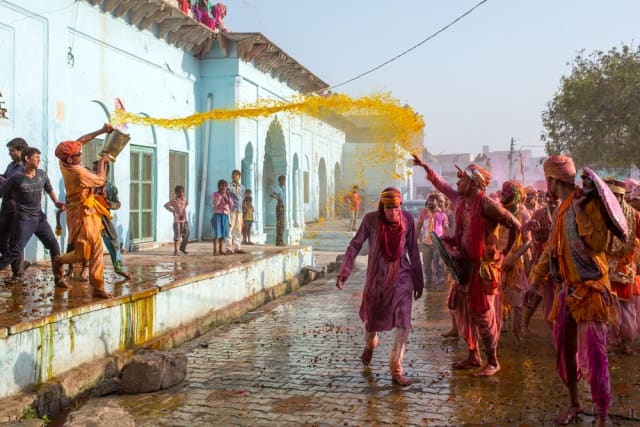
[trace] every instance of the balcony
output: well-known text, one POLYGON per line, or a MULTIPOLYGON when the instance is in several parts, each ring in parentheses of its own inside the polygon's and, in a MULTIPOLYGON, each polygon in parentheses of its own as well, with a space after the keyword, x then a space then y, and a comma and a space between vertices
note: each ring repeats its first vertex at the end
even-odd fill
POLYGON ((261 71, 285 83, 293 89, 302 93, 317 92, 325 90, 329 85, 316 76, 260 33, 219 33, 200 23, 189 14, 184 13, 179 9, 178 0, 84 0, 93 5, 97 6, 104 12, 124 20, 142 30, 149 30, 158 37, 198 58, 203 58, 208 54, 215 42, 219 43, 221 50, 225 57, 233 55, 252 64, 261 71))

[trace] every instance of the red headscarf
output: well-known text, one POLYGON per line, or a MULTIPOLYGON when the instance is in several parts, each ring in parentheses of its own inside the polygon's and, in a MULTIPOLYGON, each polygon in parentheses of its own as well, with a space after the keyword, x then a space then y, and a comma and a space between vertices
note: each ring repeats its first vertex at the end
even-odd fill
POLYGON ((82 145, 79 141, 74 141, 71 140, 67 141, 60 142, 56 148, 55 152, 55 156, 59 159, 66 162, 68 158, 79 153, 81 151, 82 145))

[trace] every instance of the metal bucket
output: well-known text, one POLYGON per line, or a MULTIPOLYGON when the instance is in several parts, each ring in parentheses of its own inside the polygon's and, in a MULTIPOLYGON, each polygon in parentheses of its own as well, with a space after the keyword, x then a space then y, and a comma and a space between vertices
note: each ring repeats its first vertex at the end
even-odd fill
POLYGON ((130 135, 122 132, 116 129, 114 129, 105 139, 101 152, 101 154, 108 154, 111 161, 115 161, 116 158, 130 140, 130 135))

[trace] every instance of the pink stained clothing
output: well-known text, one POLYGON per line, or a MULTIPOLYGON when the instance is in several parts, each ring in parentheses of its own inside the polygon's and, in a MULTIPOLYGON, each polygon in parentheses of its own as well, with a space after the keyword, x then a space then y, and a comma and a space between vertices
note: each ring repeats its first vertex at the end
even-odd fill
POLYGON ((520 223, 511 213, 488 198, 482 193, 469 202, 455 190, 439 175, 434 170, 427 166, 427 179, 456 206, 455 232, 452 239, 454 244, 460 252, 462 260, 470 265, 466 286, 469 293, 467 301, 470 306, 469 311, 475 313, 482 313, 491 309, 486 296, 494 293, 499 281, 499 271, 490 284, 480 277, 481 266, 491 268, 497 266, 501 255, 497 248, 497 242, 496 227, 501 224, 515 233, 520 231, 520 223), (494 290, 488 289, 487 285, 491 285, 494 290))
POLYGON ((186 208, 188 204, 186 198, 180 198, 176 197, 164 205, 166 209, 170 208, 174 218, 174 222, 178 223, 182 223, 186 221, 186 208))
POLYGON ((554 346, 557 352, 557 371, 565 386, 569 384, 570 374, 567 369, 566 357, 575 357, 577 371, 572 374, 578 381, 583 377, 589 381, 591 394, 598 416, 602 418, 607 418, 611 397, 607 350, 607 323, 598 321, 584 321, 576 322, 566 304, 567 285, 563 285, 557 296, 557 315, 553 327, 554 346), (577 352, 573 355, 567 355, 566 345, 569 339, 577 341, 577 352), (569 336, 571 330, 576 330, 576 336, 569 336))
POLYGON ((231 199, 225 195, 221 194, 219 191, 213 193, 213 213, 219 213, 229 215, 231 210, 232 204, 231 199))
POLYGON ((423 208, 420 213, 417 220, 416 225, 420 231, 419 242, 423 244, 432 245, 430 235, 431 230, 439 237, 441 237, 449 227, 449 223, 447 215, 439 209, 432 213, 428 208, 423 208))
POLYGON ((396 327, 409 330, 411 326, 411 314, 413 295, 413 291, 423 289, 424 283, 420 258, 413 219, 409 212, 401 211, 402 217, 405 224, 404 229, 405 236, 403 249, 395 275, 387 286, 385 284, 389 270, 393 263, 382 257, 379 236, 378 212, 374 211, 365 215, 357 232, 346 251, 344 259, 338 275, 342 280, 346 280, 351 273, 356 257, 366 240, 369 244, 369 252, 366 278, 359 315, 364 322, 366 332, 386 331, 396 327))
POLYGON ((609 340, 615 344, 619 344, 627 342, 632 342, 635 338, 638 332, 638 322, 635 301, 625 301, 615 298, 614 301, 616 308, 616 323, 609 326, 609 340))

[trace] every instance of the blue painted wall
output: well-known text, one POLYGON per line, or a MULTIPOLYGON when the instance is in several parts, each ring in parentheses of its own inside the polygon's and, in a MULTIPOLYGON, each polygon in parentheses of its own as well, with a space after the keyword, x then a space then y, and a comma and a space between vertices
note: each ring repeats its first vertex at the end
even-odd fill
MULTIPOLYGON (((231 107, 238 102, 253 102, 259 98, 287 99, 296 93, 283 82, 261 72, 252 65, 234 57, 233 49, 227 58, 216 45, 205 59, 200 60, 158 38, 153 31, 143 31, 84 1, 49 0, 15 1, 0 0, 0 89, 9 110, 9 120, 0 120, 0 142, 5 143, 18 135, 43 151, 43 163, 58 193, 64 192, 58 165, 53 154, 58 141, 73 139, 101 127, 108 119, 102 107, 112 112, 116 97, 122 99, 127 110, 155 117, 180 117, 207 110, 209 93, 213 108, 231 107)), ((131 141, 113 165, 122 203, 121 211, 115 212, 115 220, 127 247, 129 243, 130 171, 130 147, 135 146, 150 149, 154 154, 154 244, 172 241, 171 214, 162 208, 170 193, 168 171, 170 150, 188 153, 188 183, 189 215, 193 236, 210 237, 211 196, 220 177, 229 180, 232 169, 244 169, 248 187, 253 187, 258 242, 266 238, 263 227, 265 216, 264 207, 271 209, 270 203, 263 204, 262 173, 267 133, 275 117, 212 123, 184 131, 128 125, 131 141), (203 231, 198 234, 198 224, 203 224, 203 231)), ((318 164, 322 158, 329 167, 327 193, 333 193, 333 166, 340 161, 345 134, 313 118, 284 115, 276 115, 284 137, 289 196, 287 209, 289 242, 294 243, 305 221, 317 220, 319 216, 318 164), (303 201, 302 176, 305 171, 310 175, 309 203, 303 201)), ((43 259, 46 254, 32 241, 26 257, 43 259)), ((43 207, 53 225, 55 217, 53 205, 48 200, 43 207)), ((9 161, 8 153, 0 156, 0 167, 3 171, 9 161)))

